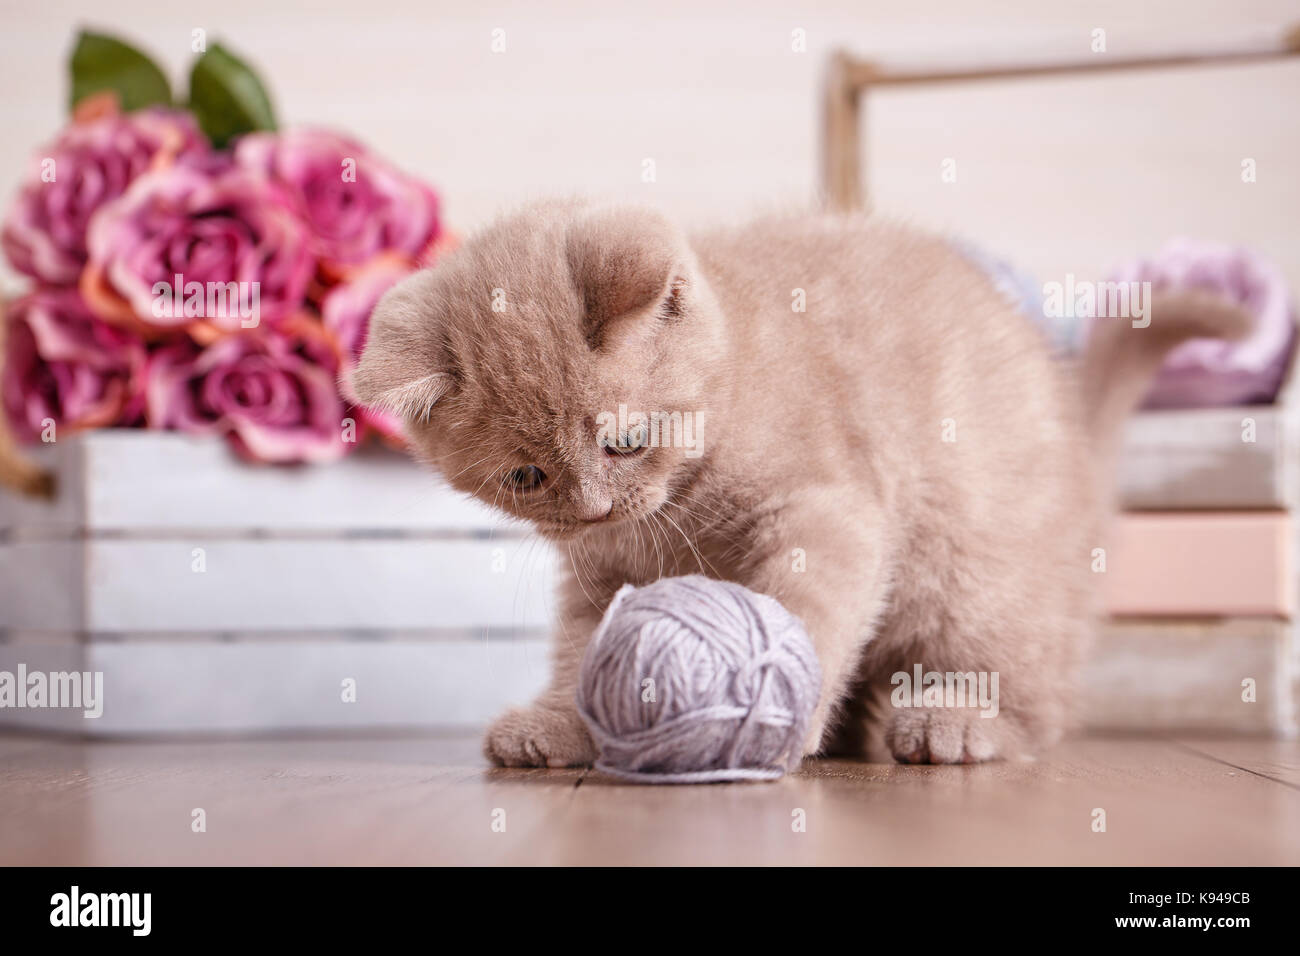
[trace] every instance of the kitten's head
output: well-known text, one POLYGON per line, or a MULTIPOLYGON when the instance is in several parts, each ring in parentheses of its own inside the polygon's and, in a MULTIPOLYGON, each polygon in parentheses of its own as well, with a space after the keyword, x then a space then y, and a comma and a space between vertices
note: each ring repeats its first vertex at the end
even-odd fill
POLYGON ((351 385, 362 402, 400 413, 413 446, 456 487, 521 518, 551 537, 569 537, 602 525, 638 519, 658 509, 670 495, 674 481, 707 448, 708 396, 721 354, 722 322, 684 239, 662 216, 644 209, 552 202, 534 205, 497 222, 432 268, 408 278, 385 295, 371 317, 368 341, 351 385))

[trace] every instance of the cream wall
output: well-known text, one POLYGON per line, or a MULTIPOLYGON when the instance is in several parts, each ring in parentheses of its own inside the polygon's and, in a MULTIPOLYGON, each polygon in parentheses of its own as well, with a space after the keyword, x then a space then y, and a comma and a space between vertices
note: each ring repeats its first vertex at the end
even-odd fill
MULTIPOLYGON (((740 217, 754 208, 807 202, 817 182, 817 83, 827 50, 841 45, 894 58, 1084 55, 1092 28, 1105 28, 1111 52, 1259 36, 1300 18, 1295 0, 1048 3, 1023 0, 816 3, 702 0, 635 5, 597 0, 468 3, 404 0, 340 0, 295 4, 248 0, 117 0, 109 5, 80 0, 0 1, 0 196, 12 194, 28 156, 62 122, 63 64, 75 25, 84 22, 118 32, 149 49, 179 78, 195 26, 227 42, 261 67, 285 121, 345 128, 439 186, 454 227, 472 229, 501 207, 532 195, 580 191, 650 200, 691 221, 740 217), (791 52, 794 29, 807 31, 807 53, 791 52), (490 52, 494 28, 505 30, 507 52, 490 52), (656 162, 657 183, 640 181, 645 158, 656 162)), ((1299 60, 1283 65, 1149 74, 1101 81, 1058 80, 882 94, 871 102, 867 166, 872 194, 882 209, 977 238, 1043 275, 1091 271, 1180 231, 1249 242, 1282 261, 1300 288, 1300 167, 1299 60), (1256 158, 1260 181, 1247 187, 1238 177, 1242 157, 1256 158), (942 184, 938 166, 948 156, 957 161, 957 183, 942 184)))

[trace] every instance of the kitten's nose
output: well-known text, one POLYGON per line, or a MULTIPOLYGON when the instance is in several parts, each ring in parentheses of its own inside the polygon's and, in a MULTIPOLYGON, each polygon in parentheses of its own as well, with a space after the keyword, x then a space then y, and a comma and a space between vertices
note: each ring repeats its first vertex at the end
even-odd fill
POLYGON ((582 521, 590 523, 602 521, 610 515, 613 509, 612 497, 605 495, 583 494, 575 503, 575 513, 582 521))

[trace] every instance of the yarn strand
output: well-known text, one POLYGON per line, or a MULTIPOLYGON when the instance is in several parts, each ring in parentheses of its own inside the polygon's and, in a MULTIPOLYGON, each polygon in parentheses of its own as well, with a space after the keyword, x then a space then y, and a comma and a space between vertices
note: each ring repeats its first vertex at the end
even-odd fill
POLYGON ((696 575, 663 579, 641 588, 626 585, 616 593, 591 641, 581 666, 577 706, 600 752, 595 768, 622 780, 641 783, 693 783, 774 780, 797 766, 821 685, 820 665, 802 624, 776 600, 735 584, 696 575))

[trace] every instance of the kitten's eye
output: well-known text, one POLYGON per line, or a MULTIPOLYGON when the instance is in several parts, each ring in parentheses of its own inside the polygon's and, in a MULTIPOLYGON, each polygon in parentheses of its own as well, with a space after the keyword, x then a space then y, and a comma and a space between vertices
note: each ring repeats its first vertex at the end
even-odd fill
POLYGON ((601 443, 606 453, 612 455, 630 455, 638 453, 644 450, 648 443, 647 429, 642 425, 631 428, 615 440, 607 438, 602 438, 601 443))
POLYGON ((507 473, 506 480, 508 484, 519 490, 532 490, 537 488, 545 481, 546 475, 542 470, 532 465, 514 469, 507 473))

